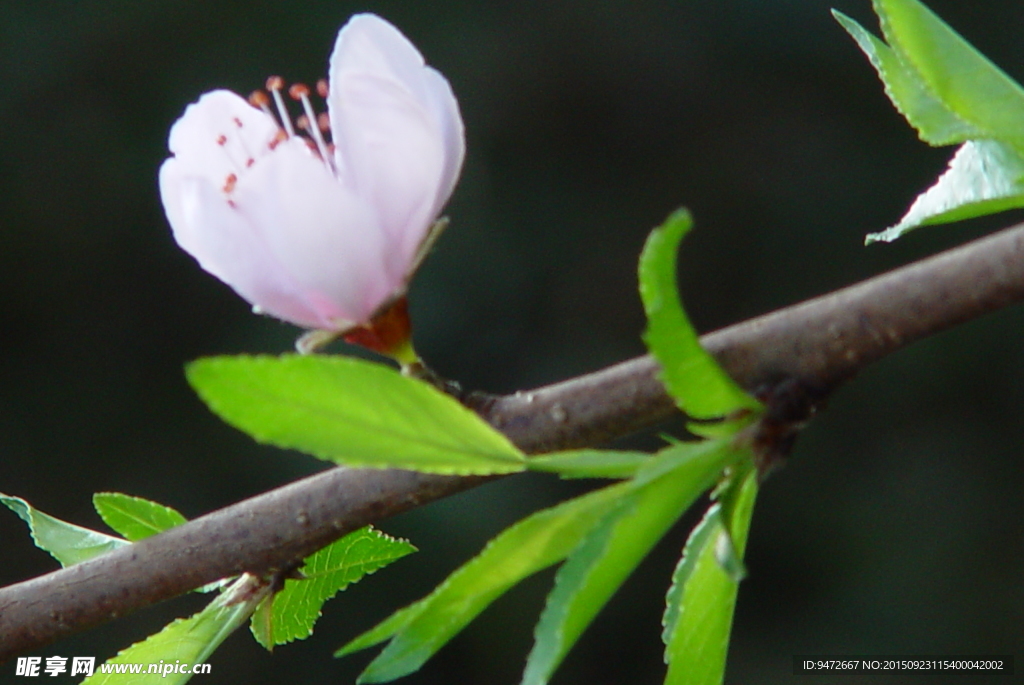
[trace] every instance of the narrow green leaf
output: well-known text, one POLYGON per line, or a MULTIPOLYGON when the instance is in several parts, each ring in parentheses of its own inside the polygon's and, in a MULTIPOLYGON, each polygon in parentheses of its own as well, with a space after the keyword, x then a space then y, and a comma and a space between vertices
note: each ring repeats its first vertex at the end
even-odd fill
MULTIPOLYGON (((662 637, 663 642, 668 645, 670 637, 674 634, 681 613, 683 594, 686 587, 686 581, 694 575, 698 561, 701 559, 702 553, 708 546, 713 534, 717 533, 720 529, 719 504, 713 504, 700 522, 690 534, 684 547, 682 555, 673 573, 672 582, 666 597, 666 608, 662 621, 663 628, 662 637)), ((667 650, 665 656, 666 663, 671 659, 667 650)))
POLYGON ((32 538, 37 547, 49 553, 63 566, 69 566, 86 560, 130 543, 124 540, 63 521, 38 510, 22 499, 0 493, 0 501, 17 514, 28 524, 32 538))
POLYGON ((391 642, 371 663, 360 677, 360 682, 386 682, 414 672, 476 616, 506 591, 525 578, 564 559, 582 539, 633 487, 630 481, 606 487, 532 515, 507 529, 490 541, 481 553, 454 572, 427 597, 397 612, 376 627, 358 637, 335 653, 340 656, 369 647, 390 638, 391 642))
POLYGON ((885 40, 899 56, 902 63, 918 75, 929 90, 955 115, 984 134, 971 137, 995 139, 1008 144, 1024 155, 1024 89, 982 54, 918 0, 873 0, 885 40))
POLYGON ((554 586, 535 631, 535 645, 529 656, 522 685, 544 685, 582 633, 613 594, 679 517, 711 483, 721 470, 721 460, 688 460, 659 477, 638 486, 594 528, 559 570, 554 586))
POLYGON ((930 189, 918 196, 906 214, 897 225, 866 237, 866 244, 878 241, 890 242, 919 226, 947 223, 990 214, 1024 206, 1024 159, 1010 147, 994 140, 979 140, 965 143, 957 152, 951 161, 948 169, 930 189))
POLYGON ((359 467, 396 468, 457 475, 510 473, 523 470, 525 458, 517 448, 473 412, 427 383, 406 377, 383 365, 348 357, 287 355, 280 357, 218 357, 195 361, 187 367, 188 380, 211 409, 227 422, 261 441, 285 448, 293 448, 336 463, 359 467))
POLYGON ((895 107, 918 133, 922 140, 934 146, 952 145, 983 136, 982 130, 959 117, 931 91, 922 77, 910 66, 904 63, 895 51, 856 22, 840 12, 833 10, 833 16, 854 39, 875 68, 883 84, 886 93, 895 107))
POLYGON ((640 259, 639 268, 640 293, 648 319, 648 325, 644 338, 648 348, 661 366, 661 378, 678 405, 686 414, 695 419, 709 419, 727 416, 742 409, 759 410, 761 405, 741 389, 719 366, 712 356, 701 347, 697 334, 682 308, 676 282, 676 258, 680 242, 693 223, 687 210, 678 210, 650 234, 640 259))
POLYGON ((256 640, 267 649, 298 639, 304 639, 312 634, 315 622, 320 617, 323 604, 338 592, 367 575, 416 550, 408 541, 391 537, 370 527, 366 527, 351 533, 308 557, 300 570, 305 579, 288 579, 280 592, 264 600, 270 607, 261 620, 259 611, 252 618, 251 629, 256 640))
POLYGON ((218 646, 235 630, 246 622, 257 606, 269 592, 269 587, 254 585, 251 576, 243 576, 200 612, 186 619, 177 619, 158 633, 121 651, 117 656, 107 661, 108 665, 124 664, 122 673, 104 673, 98 666, 93 675, 85 679, 82 685, 182 685, 190 680, 194 665, 204 663, 218 646), (142 673, 132 674, 127 664, 144 664, 142 673), (149 664, 162 664, 162 671, 155 673, 146 673, 149 664), (175 673, 173 667, 188 667, 188 673, 175 673))
POLYGON ((173 527, 186 523, 186 518, 174 509, 149 500, 120 493, 94 493, 93 500, 94 508, 108 526, 132 542, 146 538, 173 527))
POLYGON ((640 486, 651 482, 671 472, 683 469, 716 475, 733 462, 737 457, 730 438, 718 438, 693 442, 677 442, 662 449, 649 462, 639 469, 634 478, 635 485, 640 486))
POLYGON ((673 575, 673 582, 667 596, 663 636, 666 646, 665 658, 668 665, 665 685, 716 685, 723 682, 729 638, 738 587, 735 562, 727 562, 730 555, 741 561, 745 549, 757 488, 757 471, 748 465, 738 473, 719 501, 712 505, 704 519, 691 534, 681 559, 673 575), (731 568, 721 567, 724 559, 731 568))
POLYGON ((628 478, 633 476, 640 467, 652 461, 650 453, 626 451, 581 449, 559 452, 549 453, 527 458, 527 468, 531 470, 558 473, 563 479, 588 478, 628 478))

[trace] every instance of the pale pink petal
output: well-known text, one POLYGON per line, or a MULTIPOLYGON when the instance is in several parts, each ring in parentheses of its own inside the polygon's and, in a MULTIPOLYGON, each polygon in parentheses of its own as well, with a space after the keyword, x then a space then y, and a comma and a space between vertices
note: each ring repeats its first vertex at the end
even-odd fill
POLYGON ((254 224, 271 251, 309 298, 321 298, 331 306, 320 311, 321 316, 357 322, 366 322, 381 303, 402 286, 401 276, 390 278, 384 266, 384 257, 390 243, 379 228, 376 214, 369 204, 335 179, 320 160, 312 155, 300 139, 292 139, 278 147, 266 163, 257 164, 239 183, 232 199, 238 212, 254 224))
POLYGON ((423 102, 428 98, 422 75, 426 61, 412 43, 393 25, 373 14, 358 14, 351 17, 338 33, 330 62, 330 78, 349 69, 364 73, 375 74, 403 84, 416 100, 423 102))
POLYGON ((195 103, 188 106, 184 114, 171 128, 168 145, 171 152, 190 173, 205 176, 215 183, 222 184, 230 174, 240 175, 245 170, 250 159, 255 160, 269 153, 268 144, 275 136, 279 127, 274 120, 236 94, 225 90, 217 90, 205 94, 195 103))
POLYGON ((465 141, 464 126, 456 99, 449 83, 438 71, 428 67, 425 81, 429 92, 428 100, 433 110, 435 119, 440 125, 445 153, 445 165, 435 199, 433 214, 438 217, 451 195, 457 182, 462 166, 465 154, 465 141))
POLYGON ((341 30, 331 59, 329 109, 339 175, 380 211, 382 226, 394 245, 388 260, 389 274, 407 271, 419 245, 451 189, 453 176, 461 165, 461 121, 453 98, 448 104, 437 83, 444 78, 424 65, 422 57, 396 28, 372 15, 357 15, 341 30), (448 138, 458 138, 460 144, 450 145, 448 138), (458 159, 449 158, 452 147, 458 159))
POLYGON ((308 328, 326 327, 327 323, 303 296, 300 288, 272 254, 252 223, 228 205, 220 189, 205 178, 188 174, 175 157, 165 161, 160 171, 160 188, 175 239, 181 247, 195 258, 204 269, 229 285, 247 301, 274 316, 308 328))
POLYGON ((400 272, 406 269, 417 245, 434 217, 433 209, 444 166, 443 148, 440 139, 419 103, 412 101, 390 81, 384 81, 368 75, 349 75, 337 85, 345 104, 332 111, 334 140, 343 163, 340 174, 354 189, 380 211, 381 225, 394 248, 390 271, 400 272))

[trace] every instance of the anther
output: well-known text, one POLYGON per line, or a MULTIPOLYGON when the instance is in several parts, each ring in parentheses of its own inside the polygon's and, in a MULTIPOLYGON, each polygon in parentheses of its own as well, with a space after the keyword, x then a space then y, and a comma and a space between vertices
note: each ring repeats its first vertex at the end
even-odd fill
POLYGON ((248 100, 251 105, 260 109, 266 114, 272 118, 275 118, 269 105, 271 101, 265 92, 258 90, 252 92, 249 97, 248 100))
POLYGON ((269 105, 269 99, 265 92, 259 90, 255 90, 249 95, 248 102, 255 107, 264 108, 269 105))
POLYGON ((238 179, 237 175, 231 172, 226 178, 224 186, 222 187, 222 191, 227 194, 230 194, 234 189, 237 183, 238 179))
POLYGON ((266 86, 271 93, 278 111, 281 122, 289 138, 295 135, 293 126, 280 91, 284 88, 284 80, 278 76, 272 76, 267 79, 266 86))
POLYGON ((328 114, 324 113, 317 114, 317 122, 319 129, 323 132, 330 131, 330 120, 328 114))
POLYGON ((317 92, 321 98, 327 98, 329 90, 328 87, 328 82, 324 79, 319 79, 316 84, 316 88, 317 92))

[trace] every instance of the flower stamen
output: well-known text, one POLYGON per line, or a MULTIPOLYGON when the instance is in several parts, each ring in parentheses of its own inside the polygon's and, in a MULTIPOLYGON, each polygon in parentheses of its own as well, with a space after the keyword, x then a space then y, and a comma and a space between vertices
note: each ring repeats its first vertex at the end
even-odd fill
POLYGON ((296 135, 289 115, 288 114, 281 91, 284 87, 285 83, 283 79, 279 76, 272 76, 267 79, 266 87, 271 93, 278 111, 280 120, 289 138, 296 135))
POLYGON ((312 107, 309 96, 309 88, 303 84, 297 83, 290 86, 289 93, 292 98, 301 101, 305 114, 306 124, 305 128, 313 138, 321 157, 329 171, 334 175, 334 170, 328 148, 320 129, 319 120, 312 107))

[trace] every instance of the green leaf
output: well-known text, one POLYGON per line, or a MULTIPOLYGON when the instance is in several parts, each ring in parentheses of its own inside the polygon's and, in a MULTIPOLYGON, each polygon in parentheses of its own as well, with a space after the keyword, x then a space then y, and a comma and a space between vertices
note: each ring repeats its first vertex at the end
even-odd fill
POLYGON ((269 586, 259 586, 250 575, 241 578, 200 612, 186 619, 175 620, 158 633, 122 651, 115 657, 107 661, 108 665, 123 664, 124 673, 104 673, 98 667, 92 676, 83 681, 83 685, 181 685, 191 678, 192 673, 130 673, 129 664, 144 664, 143 671, 151 664, 163 664, 168 668, 180 664, 189 666, 204 663, 218 646, 235 630, 247 621, 257 606, 269 593, 269 586))
POLYGON ((181 524, 186 523, 186 518, 174 509, 149 500, 120 493, 94 493, 93 500, 94 508, 108 526, 132 542, 140 540, 181 524))
POLYGON ((741 559, 745 549, 757 488, 757 472, 748 464, 735 475, 719 501, 712 505, 704 519, 691 534, 681 559, 673 575, 673 582, 667 597, 663 636, 666 646, 665 657, 669 667, 665 685, 715 685, 723 682, 728 645, 738 586, 737 565, 742 569, 741 559))
MULTIPOLYGON (((689 535, 681 557, 673 573, 672 582, 666 597, 666 608, 662 621, 663 629, 662 638, 666 645, 675 633, 682 607, 683 594, 686 588, 686 582, 695 575, 698 562, 702 559, 705 550, 710 548, 712 539, 722 530, 718 504, 713 504, 700 522, 689 535)), ((665 657, 666 664, 671 660, 672 655, 666 650, 665 657)))
POLYGON ((473 412, 426 383, 402 375, 382 365, 348 357, 287 355, 280 357, 221 357, 198 360, 187 367, 188 380, 216 415, 262 442, 300 450, 315 456, 349 466, 404 469, 456 475, 509 473, 524 470, 525 458, 517 448, 473 412))
POLYGON ((636 488, 593 529, 560 569, 535 633, 535 645, 529 656, 522 685, 544 685, 581 634, 618 588, 681 515, 713 481, 722 468, 722 459, 691 460, 636 488))
POLYGON ((250 628, 258 642, 269 650, 274 646, 310 636, 323 604, 338 592, 367 575, 417 550, 408 541, 393 538, 369 526, 351 533, 308 557, 300 570, 305 579, 286 579, 283 590, 263 601, 269 606, 261 621, 262 607, 253 617, 250 628))
POLYGON ((63 521, 35 509, 25 500, 0 493, 0 501, 17 514, 28 524, 31 535, 37 547, 46 551, 65 567, 81 562, 130 543, 124 540, 63 521))
POLYGON ((924 80, 914 69, 903 62, 899 54, 852 19, 834 9, 832 14, 854 39, 875 68, 883 84, 886 93, 895 107, 918 132, 922 140, 934 146, 952 145, 983 136, 983 131, 958 116, 930 90, 924 80))
POLYGON ((708 419, 728 416, 742 409, 759 410, 761 405, 741 389, 719 366, 712 356, 701 347, 697 334, 682 308, 676 283, 676 260, 679 244, 692 225, 691 217, 686 210, 678 210, 649 236, 640 260, 639 269, 640 293, 648 319, 648 325, 644 339, 651 353, 661 366, 661 378, 678 405, 686 414, 695 419, 708 419))
POLYGON ((873 0, 885 40, 900 57, 901 61, 921 79, 929 91, 955 115, 980 131, 983 135, 971 137, 996 139, 1009 144, 1024 155, 1024 89, 971 45, 923 4, 915 0, 873 0))
POLYGON ((868 235, 865 243, 894 240, 913 228, 962 220, 1024 206, 1024 89, 917 0, 874 0, 874 5, 887 44, 841 13, 833 11, 834 16, 853 37, 875 67, 893 104, 927 143, 938 146, 963 143, 946 172, 933 187, 919 196, 899 223, 886 230, 868 235))
POLYGON ((1024 159, 1008 146, 993 140, 969 141, 961 147, 950 162, 949 168, 929 190, 919 196, 898 224, 881 232, 866 236, 867 244, 878 241, 891 242, 910 230, 920 226, 947 223, 990 214, 1024 206, 1024 159))
POLYGON ((677 442, 662 449, 646 464, 638 471, 634 478, 634 485, 640 486, 651 482, 671 472, 682 469, 703 472, 708 471, 715 475, 731 464, 737 458, 738 453, 733 449, 731 437, 691 442, 677 442))
POLYGON ((853 37, 875 67, 892 102, 927 143, 939 146, 981 139, 993 139, 1003 141, 1024 155, 1024 89, 972 46, 928 8, 916 0, 873 0, 887 45, 844 14, 833 11, 834 16, 853 37))
POLYGON ((631 478, 641 466, 652 461, 651 454, 642 452, 584 449, 550 453, 527 458, 527 466, 529 470, 558 473, 564 479, 586 478, 631 478))
POLYGON ((606 487, 532 515, 507 529, 490 541, 481 553, 454 572, 427 597, 397 612, 374 628, 361 635, 336 652, 340 656, 372 646, 390 638, 391 642, 371 663, 360 677, 360 682, 386 682, 414 672, 476 616, 506 591, 525 578, 564 559, 582 539, 634 487, 630 481, 606 487))
MULTIPOLYGON (((606 487, 532 515, 506 530, 491 541, 479 555, 449 576, 430 596, 399 611, 336 652, 339 657, 394 638, 362 675, 359 682, 387 682, 415 671, 494 600, 524 578, 566 558, 609 513, 632 501, 633 493, 645 490, 648 484, 676 478, 683 479, 699 492, 708 487, 733 458, 726 440, 720 440, 710 449, 694 450, 694 443, 679 443, 647 458, 649 463, 641 471, 643 477, 606 487)), ((679 481, 671 480, 685 492, 679 481)))

